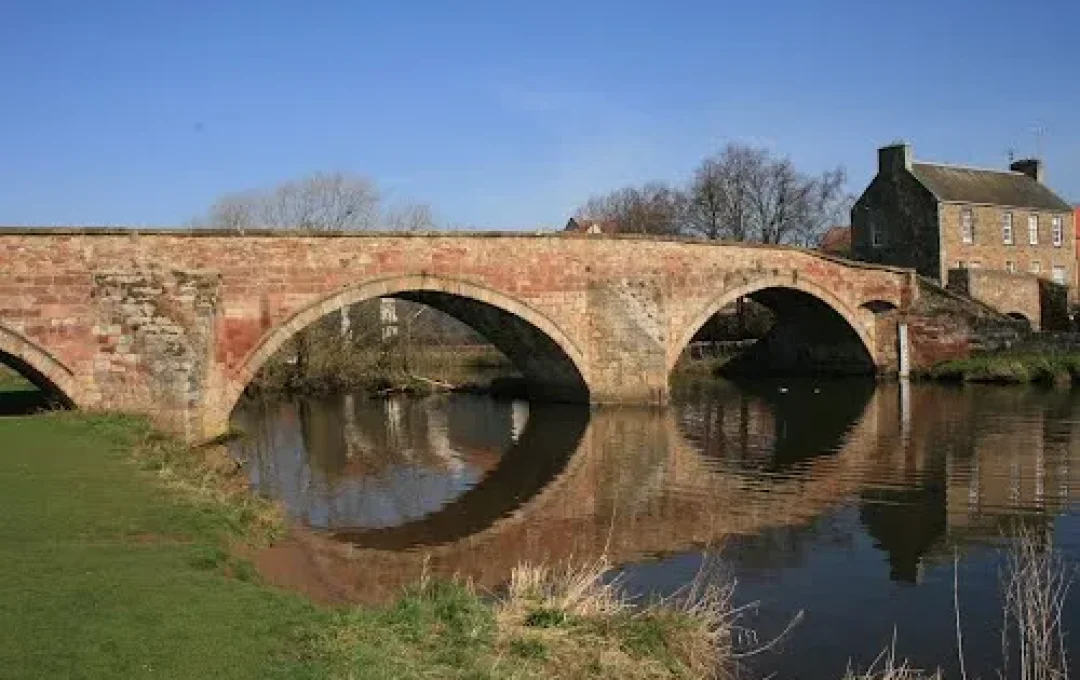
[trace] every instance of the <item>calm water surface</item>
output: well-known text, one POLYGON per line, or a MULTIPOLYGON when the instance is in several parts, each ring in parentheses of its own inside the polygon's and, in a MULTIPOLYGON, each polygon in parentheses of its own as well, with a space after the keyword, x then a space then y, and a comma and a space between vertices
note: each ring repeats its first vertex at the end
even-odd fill
MULTIPOLYGON (((954 553, 960 555, 959 578, 969 676, 991 677, 1000 660, 999 548, 1021 528, 1051 537, 1070 561, 1080 555, 1080 393, 1023 388, 786 381, 688 386, 678 391, 671 409, 597 409, 503 401, 471 395, 377 399, 357 395, 244 404, 235 414, 236 424, 252 436, 234 445, 234 455, 246 461, 255 487, 284 501, 294 517, 365 550, 371 592, 390 593, 415 577, 422 561, 439 573, 467 576, 484 587, 498 588, 516 563, 609 555, 630 592, 642 597, 671 593, 690 581, 721 544, 720 565, 738 578, 738 599, 759 604, 747 621, 764 638, 777 634, 800 609, 806 616, 781 647, 753 659, 754 670, 784 678, 836 679, 849 663, 868 664, 896 633, 898 651, 922 665, 955 670, 952 598, 954 553)), ((1067 609, 1072 658, 1080 658, 1080 605, 1073 596, 1067 609)))

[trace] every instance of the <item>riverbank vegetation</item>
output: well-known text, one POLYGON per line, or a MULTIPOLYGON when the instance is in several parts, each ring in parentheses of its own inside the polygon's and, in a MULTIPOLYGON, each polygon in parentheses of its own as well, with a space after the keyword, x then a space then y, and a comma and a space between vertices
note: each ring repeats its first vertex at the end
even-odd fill
POLYGON ((1080 382, 1080 353, 1007 353, 989 354, 942 362, 921 373, 917 377, 931 380, 1004 384, 1074 384, 1080 382))
POLYGON ((338 313, 328 315, 291 338, 262 368, 249 386, 249 392, 319 394, 366 391, 372 393, 405 392, 419 394, 450 390, 487 390, 493 383, 518 374, 505 356, 464 324, 430 307, 409 301, 373 299, 356 304, 338 313))

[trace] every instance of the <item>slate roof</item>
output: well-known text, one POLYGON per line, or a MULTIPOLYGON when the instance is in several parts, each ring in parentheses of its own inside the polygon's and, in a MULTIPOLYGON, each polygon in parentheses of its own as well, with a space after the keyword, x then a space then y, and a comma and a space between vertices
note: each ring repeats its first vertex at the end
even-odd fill
POLYGON ((916 162, 912 164, 912 174, 941 202, 959 202, 1061 211, 1070 211, 1072 207, 1048 188, 1026 175, 1018 172, 990 170, 940 164, 916 162))

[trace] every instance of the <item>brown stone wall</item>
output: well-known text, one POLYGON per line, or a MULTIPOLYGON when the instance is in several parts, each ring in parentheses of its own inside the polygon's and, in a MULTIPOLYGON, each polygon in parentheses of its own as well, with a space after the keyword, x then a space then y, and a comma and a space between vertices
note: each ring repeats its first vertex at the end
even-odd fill
POLYGON ((948 272, 949 288, 969 296, 1007 315, 1014 316, 1022 316, 1031 326, 1032 330, 1040 330, 1043 318, 1040 279, 1033 275, 1021 273, 1017 274, 980 268, 981 269, 953 269, 948 272))
POLYGON ((487 327, 495 344, 539 375, 579 374, 592 401, 662 402, 666 397, 668 372, 697 329, 721 307, 766 288, 793 289, 822 300, 846 321, 876 360, 878 322, 868 303, 907 308, 917 295, 909 272, 842 261, 803 250, 628 237, 589 237, 558 234, 356 234, 352 235, 252 234, 164 231, 140 233, 118 231, 0 230, 0 352, 22 359, 53 380, 81 406, 126 409, 152 413, 161 422, 192 437, 219 433, 244 385, 270 355, 295 332, 328 313, 370 297, 398 295, 440 304, 451 299, 473 303, 457 309, 487 327), (489 307, 522 323, 500 323, 489 307))
POLYGON ((1032 273, 1032 263, 1039 262, 1040 268, 1039 277, 1050 282, 1054 266, 1062 266, 1065 270, 1065 283, 1070 289, 1069 298, 1075 298, 1077 263, 1076 252, 1075 219, 1072 214, 1034 211, 1039 217, 1039 245, 1029 245, 1028 216, 1034 212, 1028 209, 962 204, 942 204, 940 210, 942 241, 942 270, 947 271, 962 266, 1006 272, 1009 262, 1013 262, 1017 273, 1032 273), (961 212, 971 209, 974 219, 974 244, 963 244, 961 229, 961 212), (1053 246, 1051 217, 1062 217, 1063 225, 1063 237, 1061 246, 1053 246), (1005 244, 1003 237, 1003 220, 1006 213, 1013 214, 1013 244, 1005 244))

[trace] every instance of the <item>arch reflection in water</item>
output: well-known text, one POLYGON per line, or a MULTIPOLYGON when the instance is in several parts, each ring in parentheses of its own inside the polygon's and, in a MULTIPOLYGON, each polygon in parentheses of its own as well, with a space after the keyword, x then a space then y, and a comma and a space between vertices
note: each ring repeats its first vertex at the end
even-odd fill
MULTIPOLYGON (((523 401, 498 401, 471 395, 450 395, 420 399, 397 396, 383 399, 346 395, 333 398, 246 402, 235 414, 236 425, 250 436, 233 444, 233 455, 248 464, 253 485, 268 495, 282 500, 292 516, 314 527, 361 533, 366 529, 406 526, 443 508, 494 473, 496 480, 512 479, 514 483, 497 485, 498 492, 481 493, 490 513, 509 512, 517 499, 529 496, 522 486, 545 483, 574 450, 588 414, 581 406, 542 405, 531 407, 523 401)), ((459 516, 448 538, 461 536, 466 517, 459 516)), ((416 535, 415 541, 448 540, 416 535)))

